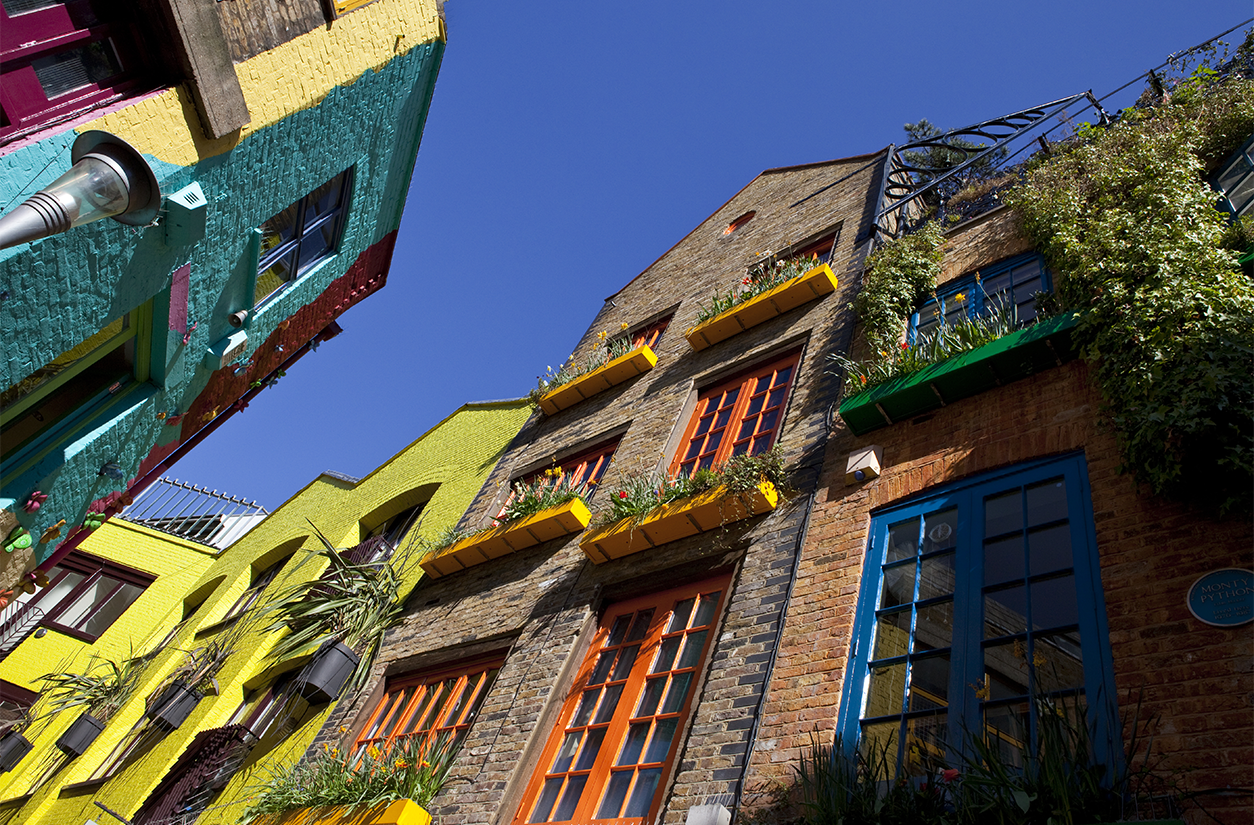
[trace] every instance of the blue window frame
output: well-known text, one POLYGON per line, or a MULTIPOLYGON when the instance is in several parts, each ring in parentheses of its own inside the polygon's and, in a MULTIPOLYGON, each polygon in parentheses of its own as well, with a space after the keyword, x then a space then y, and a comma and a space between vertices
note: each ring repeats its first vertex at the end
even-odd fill
POLYGON ((1113 677, 1084 459, 1079 455, 1024 465, 974 479, 874 514, 839 725, 845 741, 885 748, 899 775, 926 775, 939 759, 954 765, 966 730, 979 735, 1012 760, 1036 736, 1034 697, 1044 699, 1078 717, 1085 711, 1097 745, 1111 744, 1111 752, 1099 755, 1108 762, 1118 757, 1112 736, 1113 677))
POLYGON ((253 304, 258 306, 315 264, 335 254, 338 248, 348 210, 354 171, 350 168, 318 187, 312 192, 265 221, 261 227, 261 248, 253 304))
POLYGON ((942 325, 987 313, 1000 306, 1013 306, 1020 326, 1029 323, 1036 318, 1035 293, 1052 291, 1052 283, 1039 253, 1030 253, 1012 258, 949 283, 933 298, 924 303, 911 319, 910 330, 910 342, 914 343, 919 333, 927 333, 942 325))

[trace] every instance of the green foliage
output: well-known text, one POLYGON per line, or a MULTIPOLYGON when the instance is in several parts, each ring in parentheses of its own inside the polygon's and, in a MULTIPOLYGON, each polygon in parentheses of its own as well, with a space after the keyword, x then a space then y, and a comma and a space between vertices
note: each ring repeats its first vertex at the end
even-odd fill
POLYGON ((733 456, 722 465, 697 471, 689 476, 672 477, 662 473, 629 473, 620 475, 614 485, 602 485, 609 491, 611 506, 598 520, 598 524, 607 524, 630 518, 638 520, 664 504, 697 495, 725 485, 730 493, 745 493, 767 480, 779 489, 784 489, 786 476, 781 455, 776 448, 755 456, 745 454, 733 456))
POLYGON ((868 259, 862 286, 852 305, 862 323, 868 339, 875 350, 887 350, 895 344, 906 320, 926 297, 934 291, 944 257, 941 248, 943 237, 940 227, 934 221, 913 234, 889 241, 873 253, 868 259))
POLYGON ((803 752, 794 769, 807 825, 938 825, 949 822, 949 788, 942 778, 940 782, 889 781, 896 758, 896 741, 882 743, 866 742, 857 752, 849 752, 839 735, 834 744, 825 747, 812 737, 809 753, 803 752))
POLYGON ((1013 305, 1003 306, 991 301, 995 306, 994 311, 950 323, 942 322, 940 326, 918 335, 914 346, 903 343, 880 350, 865 361, 855 361, 834 352, 828 356, 844 373, 845 391, 847 395, 867 390, 891 380, 913 374, 933 364, 939 363, 961 353, 971 351, 1018 329, 1013 305))
POLYGON ((277 815, 298 809, 343 806, 361 810, 407 798, 422 806, 427 807, 447 780, 460 743, 451 736, 421 739, 416 745, 413 740, 401 740, 390 752, 382 753, 374 746, 355 755, 341 755, 338 750, 325 744, 321 752, 286 769, 273 773, 266 782, 252 787, 261 794, 242 815, 239 822, 247 822, 261 815, 277 815))
POLYGON ((55 672, 46 674, 37 679, 45 685, 41 691, 49 709, 43 714, 43 718, 51 717, 65 710, 80 708, 105 724, 132 695, 146 663, 142 658, 131 656, 120 663, 93 653, 88 668, 83 673, 55 672))
POLYGON ((1126 118, 1109 130, 1088 129, 1079 145, 1034 168, 1008 199, 1023 217, 1024 227, 1053 270, 1060 302, 1066 308, 1087 310, 1075 333, 1101 387, 1105 409, 1120 443, 1125 468, 1154 492, 1218 507, 1221 512, 1249 508, 1254 479, 1254 388, 1251 381, 1251 358, 1254 354, 1254 285, 1236 266, 1234 253, 1223 247, 1230 231, 1203 176, 1203 161, 1225 156, 1254 130, 1254 82, 1234 77, 1221 84, 1204 72, 1176 87, 1168 104, 1126 118))
MULTIPOLYGON (((603 331, 598 334, 598 342, 582 363, 576 363, 573 355, 555 372, 551 366, 547 366, 545 376, 538 378, 537 387, 529 393, 528 398, 533 405, 537 405, 542 397, 555 389, 603 366, 614 359, 633 351, 631 337, 623 335, 611 339, 607 331, 603 331)), ((623 324, 623 332, 628 327, 623 324)))
POLYGON ((276 644, 272 655, 278 659, 311 654, 327 642, 341 641, 360 655, 360 661, 345 689, 351 693, 363 687, 387 630, 400 623, 403 613, 399 595, 402 578, 391 562, 350 563, 336 548, 324 547, 317 552, 328 561, 328 568, 321 578, 298 583, 281 592, 274 602, 266 608, 266 614, 276 617, 267 630, 276 631, 286 627, 291 631, 276 644))
POLYGON ((739 284, 730 288, 726 294, 716 291, 710 302, 698 308, 697 323, 703 323, 751 299, 809 271, 819 264, 815 258, 795 259, 778 259, 768 257, 753 266, 739 284))
POLYGON ((554 468, 530 481, 518 481, 514 483, 511 497, 506 506, 501 520, 507 522, 525 518, 548 509, 559 506, 574 499, 586 497, 586 486, 581 483, 575 483, 572 476, 564 475, 561 468, 554 468))

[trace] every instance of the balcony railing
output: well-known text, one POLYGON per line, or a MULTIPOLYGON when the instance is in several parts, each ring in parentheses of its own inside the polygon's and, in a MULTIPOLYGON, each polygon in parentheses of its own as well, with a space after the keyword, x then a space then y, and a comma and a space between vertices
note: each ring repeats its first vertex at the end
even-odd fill
POLYGON ((263 520, 269 514, 265 508, 253 501, 226 495, 192 484, 162 477, 137 497, 120 517, 124 520, 218 549, 225 549, 263 520))
POLYGON ((0 610, 0 661, 6 657, 40 625, 44 615, 42 610, 22 601, 13 601, 0 610))

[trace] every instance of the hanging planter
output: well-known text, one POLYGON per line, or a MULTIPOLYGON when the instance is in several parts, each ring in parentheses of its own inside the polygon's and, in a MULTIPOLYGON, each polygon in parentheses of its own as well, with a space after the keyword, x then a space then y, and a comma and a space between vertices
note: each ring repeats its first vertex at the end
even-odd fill
POLYGON ((11 730, 0 738, 0 773, 7 772, 13 769, 25 755, 29 753, 33 746, 19 731, 11 730))
POLYGON ((323 704, 337 699, 348 680, 360 662, 360 657, 350 648, 342 642, 329 642, 322 645, 298 675, 294 683, 297 692, 311 704, 323 704))
POLYGON ((72 758, 82 755, 104 729, 105 723, 97 719, 89 713, 83 713, 64 731, 56 743, 57 747, 72 758))
POLYGON ((176 681, 169 684, 161 693, 147 712, 147 718, 158 725, 170 730, 177 729, 188 717, 197 705, 202 696, 193 688, 180 681, 176 681))

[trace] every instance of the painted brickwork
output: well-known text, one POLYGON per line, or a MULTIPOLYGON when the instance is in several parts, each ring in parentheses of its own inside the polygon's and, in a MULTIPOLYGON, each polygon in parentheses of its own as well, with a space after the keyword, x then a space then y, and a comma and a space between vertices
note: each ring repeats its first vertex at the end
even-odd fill
MULTIPOLYGON (((809 746, 812 732, 828 743, 834 735, 867 547, 871 511, 944 484, 1039 457, 1080 451, 1086 459, 1120 711, 1129 719, 1142 695, 1141 719, 1157 719, 1154 752, 1165 755, 1161 769, 1182 776, 1187 791, 1254 787, 1254 651, 1249 626, 1232 629, 1210 627, 1192 618, 1186 605, 1187 590, 1199 574, 1222 567, 1251 567, 1250 523, 1239 520, 1219 521, 1137 491, 1131 478, 1119 473, 1120 458, 1112 434, 1101 425, 1100 396, 1083 362, 1077 361, 858 438, 837 419, 826 455, 812 518, 747 785, 752 800, 776 783, 789 784, 800 750, 809 746), (883 474, 876 480, 847 487, 844 462, 852 451, 872 444, 883 446, 883 474)), ((1003 211, 949 233, 946 280, 1024 250, 1010 234, 1014 217, 1003 211)), ((1226 823, 1250 822, 1249 795, 1220 793, 1203 802, 1226 823)), ((1187 820, 1198 825, 1208 819, 1194 811, 1187 820)))
MULTIPOLYGON (((147 156, 166 195, 199 182, 209 202, 207 236, 190 246, 165 246, 163 226, 134 229, 107 220, 0 253, 0 277, 11 298, 0 305, 0 332, 8 345, 0 362, 0 384, 7 387, 129 311, 151 303, 153 317, 140 330, 152 340, 149 380, 140 380, 84 420, 45 436, 6 461, 0 503, 36 534, 63 517, 71 528, 80 522, 89 505, 127 486, 96 475, 105 461, 119 464, 126 479, 134 479, 145 457, 169 453, 170 433, 158 413, 188 412, 211 381, 215 388, 213 402, 200 403, 182 425, 183 438, 204 423, 204 413, 235 401, 219 397, 223 387, 245 386, 265 375, 279 345, 292 351, 310 339, 292 340, 297 331, 319 331, 341 311, 382 286, 444 45, 436 4, 380 0, 236 65, 252 121, 236 135, 216 141, 203 136, 183 85, 135 100, 72 130, 12 145, 0 159, 0 201, 31 194, 63 172, 76 133, 99 128, 127 139, 147 156), (233 331, 226 318, 235 309, 251 307, 249 240, 255 227, 352 164, 354 171, 351 207, 337 253, 307 272, 249 318, 249 347, 240 357, 247 374, 217 377, 200 362, 209 347, 233 331), (186 263, 191 267, 187 330, 169 330, 171 273, 186 263), (44 507, 32 517, 17 508, 35 488, 51 494, 44 507), (297 325, 287 319, 316 304, 297 325)), ((38 558, 46 558, 58 545, 37 543, 38 558)))
MULTIPOLYGON (((405 508, 426 500, 421 523, 405 538, 405 544, 437 535, 460 517, 509 442, 531 413, 528 404, 518 400, 465 405, 365 478, 357 481, 335 474, 321 474, 224 553, 193 568, 180 569, 177 587, 163 588, 160 611, 124 615, 124 620, 149 623, 134 639, 161 639, 182 617, 183 604, 205 600, 163 654, 154 659, 134 700, 122 709, 93 746, 30 797, 16 799, 46 767, 38 757, 56 741, 54 735, 40 736, 38 748, 0 788, 0 794, 11 799, 0 803, 0 821, 57 824, 99 817, 93 799, 128 817, 134 814, 199 732, 224 725, 243 700, 245 691, 265 684, 291 665, 274 661, 270 652, 277 635, 259 632, 263 622, 238 646, 238 652, 216 677, 220 695, 203 699, 187 722, 109 780, 74 788, 92 774, 142 715, 144 702, 178 663, 184 650, 199 646, 230 627, 218 623, 251 582, 252 573, 295 551, 266 593, 272 594, 321 574, 324 564, 309 552, 320 545, 310 530, 308 518, 339 547, 360 543, 366 532, 405 508)), ((282 741, 261 740, 263 746, 251 754, 247 770, 240 772, 198 822, 207 825, 235 823, 249 792, 245 790, 272 769, 302 755, 331 709, 323 705, 307 711, 292 734, 282 741)), ((133 527, 153 539, 153 546, 182 544, 164 535, 133 527)), ((419 575, 415 568, 405 580, 411 588, 419 575)))
POLYGON ((736 789, 787 589, 792 565, 822 457, 822 446, 836 390, 823 356, 849 336, 847 304, 858 282, 883 154, 765 172, 606 303, 581 340, 573 357, 583 359, 603 329, 614 335, 624 323, 632 327, 673 310, 674 316, 656 348, 659 364, 651 371, 552 416, 534 415, 510 447, 461 522, 463 527, 483 527, 501 506, 509 480, 620 433, 622 440, 592 511, 601 511, 618 472, 667 467, 698 390, 753 363, 801 347, 804 353, 779 442, 799 493, 775 512, 594 567, 573 540, 557 540, 419 585, 411 599, 413 613, 387 640, 387 660, 376 664, 374 684, 354 704, 342 703, 318 740, 339 743, 341 724, 358 731, 387 679, 508 646, 508 657, 467 740, 450 782, 431 810, 446 825, 511 822, 602 609, 613 603, 729 570, 735 575, 707 670, 696 690, 689 728, 665 792, 661 822, 684 822, 688 807, 736 789), (716 290, 725 291, 740 280, 759 253, 801 243, 840 226, 832 267, 840 282, 838 291, 696 354, 682 335, 696 323, 698 307, 716 290), (734 233, 723 233, 730 221, 751 209, 757 216, 734 233))

